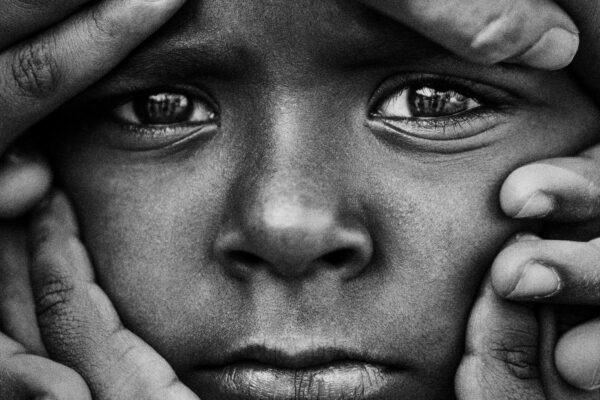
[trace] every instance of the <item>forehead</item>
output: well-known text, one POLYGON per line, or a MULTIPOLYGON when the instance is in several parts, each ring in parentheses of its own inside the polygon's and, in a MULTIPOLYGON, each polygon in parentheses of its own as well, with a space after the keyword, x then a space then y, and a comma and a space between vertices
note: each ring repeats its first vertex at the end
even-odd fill
POLYGON ((305 64, 315 62, 321 65, 340 64, 370 63, 372 58, 391 57, 396 58, 409 56, 406 52, 439 53, 440 49, 410 30, 355 1, 343 0, 304 0, 300 1, 278 0, 205 0, 189 2, 151 44, 162 49, 186 49, 206 53, 207 63, 217 55, 233 58, 238 65, 244 64, 248 67, 255 62, 284 60, 289 64, 276 66, 284 69, 292 64, 305 64))

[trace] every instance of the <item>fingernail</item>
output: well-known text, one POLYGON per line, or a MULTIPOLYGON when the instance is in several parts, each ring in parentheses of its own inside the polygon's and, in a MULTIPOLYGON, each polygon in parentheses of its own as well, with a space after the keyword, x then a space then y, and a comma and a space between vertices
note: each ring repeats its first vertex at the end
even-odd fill
POLYGON ((557 273, 554 269, 539 262, 534 261, 526 264, 516 285, 512 292, 505 297, 511 299, 537 299, 549 297, 559 292, 561 288, 561 281, 557 273))
POLYGON ((544 218, 553 212, 557 205, 554 197, 540 191, 536 191, 529 198, 521 209, 514 217, 519 219, 534 218, 544 218))
POLYGON ((579 45, 579 35, 562 28, 552 28, 545 33, 531 48, 521 55, 516 58, 523 63, 535 68, 550 70, 555 70, 563 68, 567 66, 571 63, 577 52, 579 45))

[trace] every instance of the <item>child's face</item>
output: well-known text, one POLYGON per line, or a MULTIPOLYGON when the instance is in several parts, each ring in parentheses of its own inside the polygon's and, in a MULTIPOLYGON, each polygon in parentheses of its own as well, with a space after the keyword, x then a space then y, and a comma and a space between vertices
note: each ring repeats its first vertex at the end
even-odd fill
POLYGON ((525 227, 502 216, 497 200, 500 183, 516 167, 534 159, 575 152, 594 138, 600 116, 566 73, 541 73, 514 67, 483 68, 458 61, 420 37, 350 1, 205 0, 188 4, 187 10, 108 79, 84 96, 91 101, 69 115, 77 117, 55 141, 54 162, 58 177, 77 207, 84 235, 97 269, 98 279, 114 301, 126 325, 164 355, 185 382, 205 399, 286 397, 298 389, 312 400, 320 390, 331 390, 333 399, 362 388, 375 398, 447 399, 463 346, 463 333, 473 297, 490 262, 507 236, 525 227))

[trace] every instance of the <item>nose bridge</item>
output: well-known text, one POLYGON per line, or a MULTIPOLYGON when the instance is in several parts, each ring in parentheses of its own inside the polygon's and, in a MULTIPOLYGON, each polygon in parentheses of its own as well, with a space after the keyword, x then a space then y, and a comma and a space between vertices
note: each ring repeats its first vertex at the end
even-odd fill
POLYGON ((243 170, 233 188, 235 203, 230 223, 217 241, 217 251, 222 261, 230 266, 258 269, 267 269, 280 277, 295 278, 306 276, 324 267, 344 271, 343 276, 354 275, 370 260, 372 246, 369 235, 348 201, 346 186, 337 173, 341 160, 329 156, 326 141, 320 140, 320 136, 325 134, 323 125, 317 128, 315 116, 306 105, 298 102, 290 102, 278 101, 275 111, 270 112, 261 132, 256 133, 257 140, 253 145, 260 149, 254 156, 253 167, 243 170))

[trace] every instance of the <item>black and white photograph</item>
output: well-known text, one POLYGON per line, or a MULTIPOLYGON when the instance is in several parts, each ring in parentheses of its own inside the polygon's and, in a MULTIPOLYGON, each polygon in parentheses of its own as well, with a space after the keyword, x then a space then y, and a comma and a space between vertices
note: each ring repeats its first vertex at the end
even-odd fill
POLYGON ((600 0, 0 0, 0 400, 600 400, 600 0))

